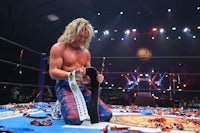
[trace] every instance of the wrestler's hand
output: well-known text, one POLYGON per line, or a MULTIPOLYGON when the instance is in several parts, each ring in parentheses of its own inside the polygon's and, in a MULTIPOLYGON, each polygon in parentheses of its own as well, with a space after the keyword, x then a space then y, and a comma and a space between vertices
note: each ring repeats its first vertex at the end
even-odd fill
POLYGON ((102 74, 98 73, 97 77, 97 81, 100 83, 102 83, 104 79, 104 76, 102 74))
POLYGON ((83 77, 86 75, 86 68, 85 67, 81 67, 77 69, 75 73, 76 77, 80 77, 78 78, 83 77))

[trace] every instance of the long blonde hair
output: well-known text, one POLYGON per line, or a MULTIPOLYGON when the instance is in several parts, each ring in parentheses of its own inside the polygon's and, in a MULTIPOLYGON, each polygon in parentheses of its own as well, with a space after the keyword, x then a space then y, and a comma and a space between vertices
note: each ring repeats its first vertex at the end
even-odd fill
POLYGON ((86 29, 88 32, 89 33, 88 36, 83 45, 84 48, 88 49, 91 41, 94 34, 94 30, 92 25, 91 25, 89 21, 83 18, 78 18, 74 20, 68 24, 65 28, 65 30, 63 34, 59 37, 57 41, 59 42, 63 42, 66 45, 70 45, 75 41, 75 37, 82 29, 86 29))

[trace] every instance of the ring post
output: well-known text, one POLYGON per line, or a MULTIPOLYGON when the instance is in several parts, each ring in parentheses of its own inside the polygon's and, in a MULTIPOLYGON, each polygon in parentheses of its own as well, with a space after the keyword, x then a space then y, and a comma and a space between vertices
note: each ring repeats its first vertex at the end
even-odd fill
POLYGON ((45 82, 45 74, 43 73, 46 69, 46 61, 45 63, 46 59, 45 61, 46 55, 46 53, 42 53, 40 57, 40 69, 38 82, 39 84, 38 93, 38 97, 36 97, 36 101, 38 102, 42 102, 43 90, 45 82))

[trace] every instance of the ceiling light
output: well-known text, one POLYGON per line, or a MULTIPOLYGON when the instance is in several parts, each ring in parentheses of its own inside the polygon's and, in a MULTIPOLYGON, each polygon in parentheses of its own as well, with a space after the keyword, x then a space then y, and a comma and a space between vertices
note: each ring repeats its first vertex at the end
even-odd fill
POLYGON ((186 26, 183 30, 183 32, 189 32, 191 30, 187 27, 186 26))
POLYGON ((166 11, 171 12, 171 9, 170 8, 166 11))
POLYGON ((105 36, 106 35, 109 35, 109 31, 107 30, 103 32, 105 36))
POLYGON ((162 27, 160 30, 160 33, 163 33, 164 31, 164 29, 162 27))
POLYGON ((137 30, 136 29, 132 29, 132 32, 136 32, 137 30))
POLYGON ((152 31, 155 31, 153 32, 157 31, 157 28, 152 28, 152 31))
POLYGON ((55 21, 59 20, 59 17, 57 15, 53 14, 49 14, 48 16, 47 14, 47 18, 51 21, 55 21))
POLYGON ((127 30, 123 33, 127 35, 130 34, 130 30, 127 30))
POLYGON ((94 30, 94 33, 98 33, 98 30, 94 30))
POLYGON ((117 28, 116 30, 115 28, 114 32, 118 32, 117 28))
POLYGON ((176 29, 176 27, 172 27, 172 30, 175 31, 176 29))

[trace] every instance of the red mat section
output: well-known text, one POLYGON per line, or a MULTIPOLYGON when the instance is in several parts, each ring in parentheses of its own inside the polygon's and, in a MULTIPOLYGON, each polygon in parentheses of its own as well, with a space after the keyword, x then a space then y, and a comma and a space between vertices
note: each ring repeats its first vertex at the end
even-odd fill
POLYGON ((157 128, 157 127, 161 126, 169 128, 172 128, 173 130, 177 130, 194 131, 198 131, 200 130, 199 119, 190 119, 174 117, 164 116, 145 115, 114 115, 111 120, 112 123, 125 125, 139 127, 157 128), (182 123, 183 129, 179 129, 180 123, 181 125, 182 123), (162 125, 159 125, 160 124, 162 125))

